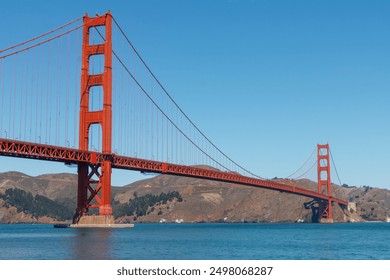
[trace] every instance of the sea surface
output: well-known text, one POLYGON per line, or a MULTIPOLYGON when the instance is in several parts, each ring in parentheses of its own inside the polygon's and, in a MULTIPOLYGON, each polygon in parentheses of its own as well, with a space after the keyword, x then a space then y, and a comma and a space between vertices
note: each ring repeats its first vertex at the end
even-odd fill
POLYGON ((337 223, 333 224, 137 224, 131 229, 87 229, 55 228, 51 225, 0 225, 0 259, 13 260, 19 259, 50 260, 84 259, 121 260, 133 259, 142 260, 234 260, 244 259, 255 260, 261 259, 272 260, 375 260, 390 260, 390 223, 337 223))

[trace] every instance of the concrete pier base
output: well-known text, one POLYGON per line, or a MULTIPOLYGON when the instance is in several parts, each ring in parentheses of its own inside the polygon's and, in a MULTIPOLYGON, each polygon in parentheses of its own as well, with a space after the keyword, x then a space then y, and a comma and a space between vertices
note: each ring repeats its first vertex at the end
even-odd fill
POLYGON ((321 218, 320 221, 320 223, 333 223, 334 222, 333 219, 323 218, 321 218))
POLYGON ((108 216, 98 215, 87 215, 81 217, 78 223, 69 225, 70 228, 133 228, 135 224, 115 224, 114 219, 112 215, 108 216))

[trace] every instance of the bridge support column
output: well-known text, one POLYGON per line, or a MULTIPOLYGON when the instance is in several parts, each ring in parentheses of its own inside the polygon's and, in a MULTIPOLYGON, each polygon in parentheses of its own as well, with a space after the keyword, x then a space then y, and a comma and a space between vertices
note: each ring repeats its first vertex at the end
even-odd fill
POLYGON ((319 222, 322 223, 333 223, 332 201, 330 200, 326 201, 323 201, 319 202, 319 222))
MULTIPOLYGON (((100 220, 106 222, 112 220, 113 224, 112 214, 112 210, 110 201, 111 197, 111 191, 110 187, 104 187, 106 186, 110 186, 111 178, 111 161, 104 162, 101 164, 80 164, 78 168, 78 200, 76 213, 74 217, 73 223, 90 223, 85 221, 89 219, 88 211, 91 209, 98 209, 98 216, 105 216, 105 218, 100 220)), ((95 216, 92 220, 99 221, 95 216)))
MULTIPOLYGON (((322 194, 322 193, 326 191, 326 193, 330 198, 332 195, 332 187, 330 173, 330 158, 329 145, 327 144, 323 145, 317 144, 317 160, 318 182, 318 192, 322 194)), ((327 201, 319 201, 319 222, 324 223, 333 223, 333 217, 332 200, 328 199, 327 201)))
POLYGON ((79 150, 90 151, 90 126, 96 124, 101 126, 101 131, 102 147, 95 147, 102 150, 103 158, 97 159, 97 155, 91 152, 91 158, 89 164, 81 163, 78 166, 78 200, 76 213, 74 217, 74 223, 90 223, 88 216, 90 208, 94 208, 98 209, 98 213, 94 213, 102 218, 95 217, 91 220, 101 223, 113 223, 111 203, 111 157, 112 141, 112 17, 109 11, 104 15, 91 18, 86 15, 84 17, 82 51, 81 90, 80 97, 79 150), (93 110, 89 104, 91 91, 91 87, 101 87, 103 92, 103 97, 101 110, 93 110), (104 42, 100 44, 90 45, 90 29, 100 26, 105 26, 104 42), (90 58, 97 55, 104 56, 104 69, 102 73, 90 73, 90 58))

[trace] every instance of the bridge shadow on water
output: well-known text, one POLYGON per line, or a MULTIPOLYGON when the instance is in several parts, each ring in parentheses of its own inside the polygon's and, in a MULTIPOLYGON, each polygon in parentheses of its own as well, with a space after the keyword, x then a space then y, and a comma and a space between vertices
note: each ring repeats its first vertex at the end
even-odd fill
POLYGON ((78 260, 109 260, 114 258, 111 254, 112 250, 110 241, 112 234, 112 229, 103 229, 71 229, 75 231, 72 237, 72 241, 70 245, 71 249, 71 254, 70 258, 78 260))

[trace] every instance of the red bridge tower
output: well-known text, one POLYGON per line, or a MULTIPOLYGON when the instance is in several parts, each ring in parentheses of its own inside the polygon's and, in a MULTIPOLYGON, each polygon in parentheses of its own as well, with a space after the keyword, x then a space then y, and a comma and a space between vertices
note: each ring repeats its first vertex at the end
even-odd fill
POLYGON ((323 145, 317 144, 317 157, 318 161, 317 165, 318 177, 318 193, 323 193, 324 189, 326 189, 326 193, 330 198, 326 201, 324 200, 318 201, 319 207, 319 222, 326 223, 326 222, 331 223, 333 222, 332 201, 332 188, 330 172, 330 166, 329 145, 327 144, 323 145))
POLYGON ((90 129, 91 125, 96 124, 101 126, 102 138, 102 144, 101 149, 104 159, 101 163, 97 163, 96 155, 92 154, 91 159, 89 163, 78 163, 78 191, 77 208, 73 223, 78 223, 83 216, 88 213, 89 208, 98 208, 98 218, 94 223, 113 223, 111 203, 111 177, 112 121, 112 17, 109 11, 104 15, 91 18, 86 14, 84 17, 82 55, 81 86, 79 130, 79 149, 85 151, 89 150, 90 129), (103 100, 102 109, 96 111, 90 110, 89 97, 92 94, 91 87, 101 87, 103 92, 103 100), (100 26, 105 26, 104 42, 102 44, 90 45, 90 29, 100 26), (104 69, 103 73, 90 73, 90 58, 96 55, 104 56, 104 69))

